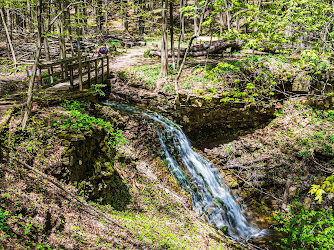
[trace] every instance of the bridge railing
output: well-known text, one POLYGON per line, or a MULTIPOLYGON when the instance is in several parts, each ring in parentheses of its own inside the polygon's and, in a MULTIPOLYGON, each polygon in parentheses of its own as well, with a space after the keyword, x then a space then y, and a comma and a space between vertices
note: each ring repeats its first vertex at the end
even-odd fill
POLYGON ((74 80, 81 77, 81 82, 84 82, 84 78, 88 85, 89 89, 93 83, 91 82, 100 83, 107 79, 107 75, 109 74, 109 66, 110 58, 107 54, 107 56, 105 56, 94 58, 87 58, 87 59, 80 62, 75 62, 69 65, 70 75, 70 84, 71 88, 74 88, 74 80), (80 63, 81 65, 81 71, 82 69, 81 75, 79 71, 80 63), (82 77, 85 76, 85 75, 88 77, 82 77))
POLYGON ((50 83, 53 85, 60 83, 69 81, 72 89, 74 88, 76 78, 83 83, 88 83, 89 89, 93 82, 98 83, 103 82, 106 78, 109 73, 109 69, 110 55, 101 57, 89 58, 86 56, 82 56, 80 62, 78 57, 72 57, 64 59, 53 61, 44 61, 40 62, 38 66, 40 73, 40 77, 41 83, 45 82, 50 83), (80 71, 80 66, 81 68, 81 74, 80 71))

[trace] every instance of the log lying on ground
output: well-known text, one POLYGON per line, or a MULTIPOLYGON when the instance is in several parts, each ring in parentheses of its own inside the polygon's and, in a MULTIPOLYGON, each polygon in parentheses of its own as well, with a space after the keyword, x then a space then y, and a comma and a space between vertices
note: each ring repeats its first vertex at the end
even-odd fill
MULTIPOLYGON (((228 47, 229 48, 237 50, 241 50, 242 46, 245 45, 245 42, 240 40, 231 41, 227 40, 218 40, 214 41, 201 44, 196 44, 191 47, 189 52, 189 56, 196 57, 210 55, 218 55, 225 51, 228 47)), ((252 54, 256 54, 260 55, 269 53, 274 54, 281 53, 279 52, 286 49, 290 49, 294 50, 298 48, 294 45, 290 45, 278 46, 271 47, 270 44, 260 46, 260 51, 255 51, 250 53, 248 49, 245 53, 252 54)), ((149 55, 152 56, 161 56, 161 50, 156 48, 152 48, 149 55)), ((186 48, 180 48, 180 56, 183 57, 186 51, 186 48)), ((171 56, 171 50, 168 51, 168 56, 171 56)), ((173 53, 177 56, 177 50, 173 53)))
MULTIPOLYGON (((196 57, 200 56, 204 56, 208 54, 218 54, 222 52, 228 48, 233 48, 237 50, 241 50, 243 43, 244 42, 239 40, 233 41, 223 40, 219 40, 217 41, 213 41, 210 43, 206 43, 192 46, 189 52, 189 56, 196 57)), ((150 51, 150 56, 161 56, 161 50, 156 49, 150 51)), ((184 56, 185 52, 186 52, 186 48, 181 48, 180 51, 180 56, 184 56)), ((171 51, 168 51, 168 56, 171 56, 171 51)), ((177 56, 177 51, 175 51, 175 56, 177 56)))
POLYGON ((122 47, 127 48, 131 48, 135 46, 145 46, 146 44, 146 42, 144 41, 139 41, 135 42, 131 41, 123 41, 121 44, 122 47))

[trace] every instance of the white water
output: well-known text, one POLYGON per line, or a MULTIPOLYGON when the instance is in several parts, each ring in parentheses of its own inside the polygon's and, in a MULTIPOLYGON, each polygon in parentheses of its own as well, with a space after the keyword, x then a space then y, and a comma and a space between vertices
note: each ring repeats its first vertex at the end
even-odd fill
POLYGON ((139 113, 142 117, 146 117, 155 122, 159 139, 169 170, 182 188, 186 190, 191 194, 193 209, 209 223, 220 229, 227 228, 229 235, 235 238, 249 239, 255 237, 263 236, 266 232, 250 225, 243 214, 240 206, 229 192, 227 187, 224 183, 216 167, 193 150, 189 141, 179 126, 166 118, 158 114, 150 114, 134 109, 129 106, 109 104, 110 103, 102 103, 131 113, 139 113), (178 159, 181 159, 182 163, 178 164, 178 159), (180 157, 175 157, 176 152, 180 157))

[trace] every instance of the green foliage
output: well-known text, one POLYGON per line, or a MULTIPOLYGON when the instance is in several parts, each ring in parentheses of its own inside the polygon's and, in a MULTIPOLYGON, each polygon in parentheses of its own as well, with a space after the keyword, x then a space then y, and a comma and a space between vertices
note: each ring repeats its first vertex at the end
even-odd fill
POLYGON ((324 211, 323 209, 319 210, 308 210, 300 203, 296 203, 291 207, 289 207, 289 212, 287 213, 278 212, 274 217, 279 223, 281 227, 275 227, 276 231, 284 232, 287 236, 281 240, 282 242, 277 244, 284 249, 334 249, 334 219, 332 210, 324 211))
POLYGON ((67 118, 61 122, 60 128, 65 130, 69 128, 73 128, 78 129, 82 131, 86 131, 90 129, 92 126, 97 125, 105 128, 107 131, 112 132, 113 130, 112 126, 110 122, 105 122, 103 119, 94 117, 87 114, 81 113, 80 111, 76 110, 71 110, 67 112, 69 113, 72 118, 67 118), (74 118, 76 119, 71 119, 74 118))
MULTIPOLYGON (((315 70, 320 70, 329 68, 329 63, 323 59, 325 57, 320 57, 319 53, 317 51, 313 50, 303 50, 301 53, 302 58, 301 58, 300 62, 302 65, 306 65, 310 67, 315 70)), ((321 71, 320 71, 318 71, 314 74, 321 73, 321 71)))
POLYGON ((241 70, 238 67, 230 63, 218 63, 216 67, 213 69, 209 71, 207 71, 205 76, 211 79, 213 79, 219 74, 225 73, 230 71, 236 73, 237 73, 241 70))
MULTIPOLYGON (((108 48, 112 48, 110 47, 115 46, 117 48, 121 48, 121 41, 113 41, 108 43, 108 48)), ((101 47, 103 44, 100 45, 100 46, 101 47)))
POLYGON ((74 100, 68 100, 64 101, 61 105, 63 107, 70 110, 76 110, 81 111, 81 112, 85 110, 88 106, 86 103, 80 101, 74 100))
POLYGON ((0 58, 0 68, 2 73, 14 73, 17 69, 13 63, 9 60, 5 58, 0 58))
POLYGON ((166 92, 174 93, 175 89, 173 85, 169 84, 165 84, 163 87, 166 92))
POLYGON ((150 51, 152 50, 148 49, 144 51, 144 57, 149 57, 150 55, 150 51))
POLYGON ((112 124, 108 121, 106 121, 101 118, 97 118, 88 114, 84 113, 86 108, 87 108, 87 104, 75 100, 63 102, 62 106, 70 110, 66 113, 70 116, 62 116, 62 120, 54 124, 64 130, 73 129, 77 131, 86 131, 90 130, 94 126, 99 126, 105 129, 108 133, 110 137, 108 143, 110 145, 114 148, 118 148, 122 145, 126 144, 127 140, 123 137, 123 131, 119 129, 114 129, 112 124))
POLYGON ((143 81, 143 85, 145 86, 147 85, 151 86, 155 86, 156 81, 158 80, 160 76, 161 66, 159 65, 150 66, 144 65, 146 66, 137 66, 133 68, 133 70, 135 73, 135 78, 136 78, 143 81))
POLYGON ((313 195, 315 195, 315 200, 316 200, 320 203, 322 202, 323 198, 323 194, 330 193, 334 193, 334 174, 326 178, 326 179, 321 186, 316 184, 312 185, 310 190, 309 193, 313 195))
POLYGON ((108 85, 104 84, 103 84, 99 83, 101 84, 96 84, 92 85, 90 89, 95 93, 95 95, 101 96, 105 96, 105 94, 103 90, 102 89, 108 85))
MULTIPOLYGON (((51 83, 51 76, 47 76, 49 77, 46 77, 42 79, 43 81, 43 83, 49 83, 47 84, 51 83)), ((56 82, 58 79, 58 77, 56 76, 53 77, 54 82, 56 82)), ((43 73, 44 75, 44 72, 43 73)))
POLYGON ((9 213, 8 211, 3 212, 1 208, 0 209, 0 230, 5 231, 7 231, 8 227, 9 228, 7 223, 6 221, 6 217, 8 217, 9 213))

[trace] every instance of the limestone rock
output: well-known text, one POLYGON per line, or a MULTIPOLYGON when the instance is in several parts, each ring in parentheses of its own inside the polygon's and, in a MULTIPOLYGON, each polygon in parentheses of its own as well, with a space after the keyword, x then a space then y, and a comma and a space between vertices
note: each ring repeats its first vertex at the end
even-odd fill
POLYGON ((310 88, 311 82, 311 77, 309 76, 304 72, 300 72, 296 77, 292 84, 292 91, 297 92, 308 92, 310 88))

